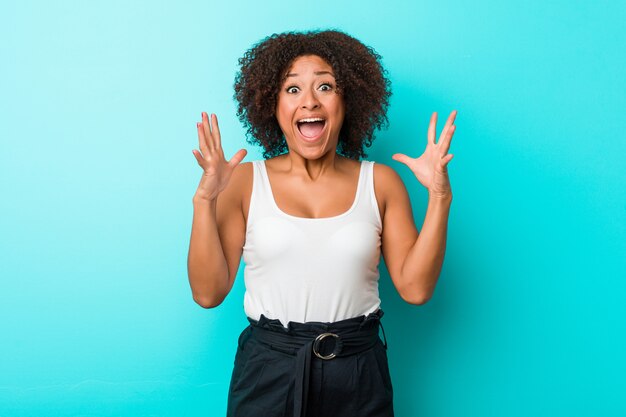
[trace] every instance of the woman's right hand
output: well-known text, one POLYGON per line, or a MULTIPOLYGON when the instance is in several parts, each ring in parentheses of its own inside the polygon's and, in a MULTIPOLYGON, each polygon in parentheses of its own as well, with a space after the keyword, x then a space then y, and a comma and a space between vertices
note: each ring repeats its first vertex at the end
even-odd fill
POLYGON ((206 113, 202 112, 202 122, 197 124, 200 152, 195 149, 192 151, 198 163, 202 168, 204 172, 194 198, 203 199, 208 201, 215 200, 220 192, 225 189, 235 168, 243 159, 247 155, 247 150, 241 149, 234 155, 230 161, 226 161, 224 155, 221 145, 221 139, 216 115, 212 114, 211 124, 206 113))

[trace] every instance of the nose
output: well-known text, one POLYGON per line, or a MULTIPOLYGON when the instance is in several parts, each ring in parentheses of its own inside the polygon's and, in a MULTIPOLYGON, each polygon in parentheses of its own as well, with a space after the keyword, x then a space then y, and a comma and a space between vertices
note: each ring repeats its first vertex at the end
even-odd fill
POLYGON ((314 109, 319 107, 320 103, 315 90, 313 89, 307 89, 305 93, 303 94, 302 98, 301 107, 304 109, 314 109))

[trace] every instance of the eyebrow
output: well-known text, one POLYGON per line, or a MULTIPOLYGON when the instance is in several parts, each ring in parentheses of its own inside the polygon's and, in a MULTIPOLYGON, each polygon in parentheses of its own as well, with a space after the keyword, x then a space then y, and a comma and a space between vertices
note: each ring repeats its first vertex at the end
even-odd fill
MULTIPOLYGON (((334 75, 332 72, 326 71, 317 71, 313 73, 316 75, 318 75, 329 74, 334 77, 334 75)), ((296 73, 290 73, 289 75, 288 73, 286 77, 292 77, 300 75, 296 73)))

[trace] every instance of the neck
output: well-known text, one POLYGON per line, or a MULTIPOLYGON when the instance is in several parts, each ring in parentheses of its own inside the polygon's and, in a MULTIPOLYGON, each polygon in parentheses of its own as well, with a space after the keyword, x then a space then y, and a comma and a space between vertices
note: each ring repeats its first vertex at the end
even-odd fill
POLYGON ((281 158, 281 171, 293 177, 303 178, 309 181, 315 181, 322 177, 333 176, 340 168, 346 158, 339 155, 334 152, 328 152, 316 159, 312 159, 306 158, 294 152, 291 151, 281 158))

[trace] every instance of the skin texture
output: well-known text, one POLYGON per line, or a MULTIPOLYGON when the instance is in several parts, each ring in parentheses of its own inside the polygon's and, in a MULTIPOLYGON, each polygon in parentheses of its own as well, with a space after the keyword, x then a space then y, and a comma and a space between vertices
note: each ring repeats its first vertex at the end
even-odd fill
MULTIPOLYGON (((293 59, 276 85, 266 87, 276 90, 273 116, 288 149, 286 153, 265 160, 274 199, 281 210, 293 216, 315 218, 335 216, 348 210, 354 199, 358 176, 359 161, 340 155, 338 151, 348 114, 352 113, 334 66, 320 55, 304 54, 293 59), (295 121, 313 115, 325 117, 327 124, 320 140, 309 144, 299 135, 295 121)), ((397 152, 391 158, 406 165, 429 193, 428 207, 421 232, 417 231, 406 186, 394 169, 378 161, 374 166, 374 185, 376 198, 383 225, 381 250, 389 273, 400 296, 410 304, 423 304, 431 298, 441 270, 445 252, 448 219, 452 196, 447 166, 453 156, 448 152, 455 127, 456 111, 452 111, 437 142, 436 137, 437 113, 432 114, 424 152, 416 158, 397 152)), ((203 179, 194 198, 194 208, 197 212, 215 216, 215 223, 208 223, 207 230, 215 225, 217 236, 199 226, 198 240, 219 239, 221 246, 215 244, 203 251, 214 251, 222 249, 227 271, 214 274, 207 278, 196 278, 192 286, 194 298, 201 306, 214 307, 221 303, 232 287, 241 259, 253 180, 252 163, 240 163, 247 151, 241 148, 229 162, 224 158, 217 117, 202 113, 203 122, 198 124, 198 136, 202 154, 194 150, 194 155, 204 171, 203 179), (230 179, 214 200, 205 196, 216 194, 216 190, 205 184, 224 184, 223 178, 230 179), (208 285, 213 275, 227 275, 227 282, 208 285), (209 207, 209 203, 215 204, 215 212, 209 207)), ((198 272, 215 263, 207 262, 195 268, 198 272)), ((198 214, 199 224, 206 216, 198 214)))

